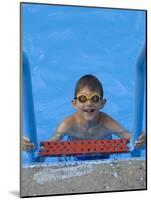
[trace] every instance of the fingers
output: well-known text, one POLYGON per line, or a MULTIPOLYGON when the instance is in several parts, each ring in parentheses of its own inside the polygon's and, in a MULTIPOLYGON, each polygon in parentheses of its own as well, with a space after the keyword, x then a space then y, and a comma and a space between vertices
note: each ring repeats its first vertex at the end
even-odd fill
POLYGON ((141 134, 138 139, 140 140, 144 140, 145 138, 145 134, 141 134))
POLYGON ((30 141, 29 138, 28 138, 24 136, 23 137, 23 141, 25 142, 29 142, 30 141))
POLYGON ((23 145, 25 146, 25 147, 29 149, 34 148, 34 144, 30 143, 27 143, 23 145))
POLYGON ((22 150, 25 151, 32 151, 34 148, 34 146, 22 146, 22 150))
POLYGON ((146 143, 146 135, 143 131, 142 133, 139 137, 137 141, 136 141, 134 146, 137 148, 139 148, 143 147, 146 143))
POLYGON ((140 148, 144 146, 145 142, 144 143, 144 139, 140 139, 142 140, 139 140, 135 142, 135 146, 136 148, 140 148))
POLYGON ((33 147, 32 147, 22 146, 22 150, 25 151, 31 151, 35 148, 33 147))
POLYGON ((23 137, 22 146, 22 150, 25 151, 30 151, 34 149, 35 147, 36 146, 32 143, 30 143, 29 139, 25 137, 23 137))

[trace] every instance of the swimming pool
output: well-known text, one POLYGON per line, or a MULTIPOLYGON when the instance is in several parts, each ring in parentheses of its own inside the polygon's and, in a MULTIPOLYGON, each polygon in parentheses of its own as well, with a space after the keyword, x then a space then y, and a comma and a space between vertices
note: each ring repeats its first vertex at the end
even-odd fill
MULTIPOLYGON (((24 3, 22 6, 22 49, 26 54, 30 63, 31 78, 33 93, 33 98, 35 113, 36 129, 38 141, 47 140, 53 135, 57 126, 66 116, 71 115, 74 111, 71 105, 75 84, 80 77, 85 74, 94 74, 103 84, 105 96, 107 99, 107 106, 102 110, 110 115, 122 124, 130 131, 132 131, 133 121, 134 94, 135 86, 135 72, 137 56, 145 38, 145 12, 143 11, 114 9, 90 8, 67 6, 58 6, 34 4, 28 4, 24 3)), ((144 108, 144 115, 143 128, 145 131, 145 117, 146 113, 144 108)), ((24 155, 24 161, 26 161, 26 152, 24 155)), ((50 161, 57 161, 53 159, 50 161)))

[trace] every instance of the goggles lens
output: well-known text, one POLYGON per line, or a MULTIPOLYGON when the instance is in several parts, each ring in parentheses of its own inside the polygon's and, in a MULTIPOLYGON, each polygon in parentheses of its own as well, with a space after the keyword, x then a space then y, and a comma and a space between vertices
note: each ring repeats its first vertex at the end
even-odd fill
POLYGON ((84 95, 82 95, 78 97, 78 99, 81 103, 85 103, 87 101, 87 97, 84 95))
POLYGON ((95 95, 91 97, 92 102, 94 103, 98 103, 100 99, 101 98, 97 95, 95 95))
POLYGON ((85 95, 81 95, 75 98, 78 99, 80 103, 84 103, 88 100, 90 100, 94 103, 98 103, 101 98, 99 95, 94 95, 90 97, 88 97, 85 95))

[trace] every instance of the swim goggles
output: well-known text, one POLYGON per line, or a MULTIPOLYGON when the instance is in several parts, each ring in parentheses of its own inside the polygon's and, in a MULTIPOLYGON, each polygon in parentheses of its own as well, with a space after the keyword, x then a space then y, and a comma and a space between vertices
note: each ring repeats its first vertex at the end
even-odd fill
POLYGON ((97 94, 94 94, 90 96, 88 96, 84 94, 81 94, 74 98, 76 100, 77 98, 80 103, 84 103, 89 100, 93 103, 95 104, 99 102, 99 100, 103 99, 101 98, 103 97, 97 94))

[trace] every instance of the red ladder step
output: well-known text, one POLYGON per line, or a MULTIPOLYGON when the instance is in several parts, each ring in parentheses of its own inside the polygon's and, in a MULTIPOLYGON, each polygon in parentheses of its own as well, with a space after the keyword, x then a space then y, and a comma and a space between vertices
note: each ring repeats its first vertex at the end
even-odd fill
POLYGON ((40 156, 62 156, 66 155, 67 156, 80 155, 84 155, 89 154, 87 155, 94 154, 107 154, 120 153, 124 153, 129 152, 129 150, 127 146, 127 143, 130 141, 126 139, 116 139, 114 140, 83 140, 63 141, 43 141, 40 143, 41 147, 41 149, 39 153, 40 156))

